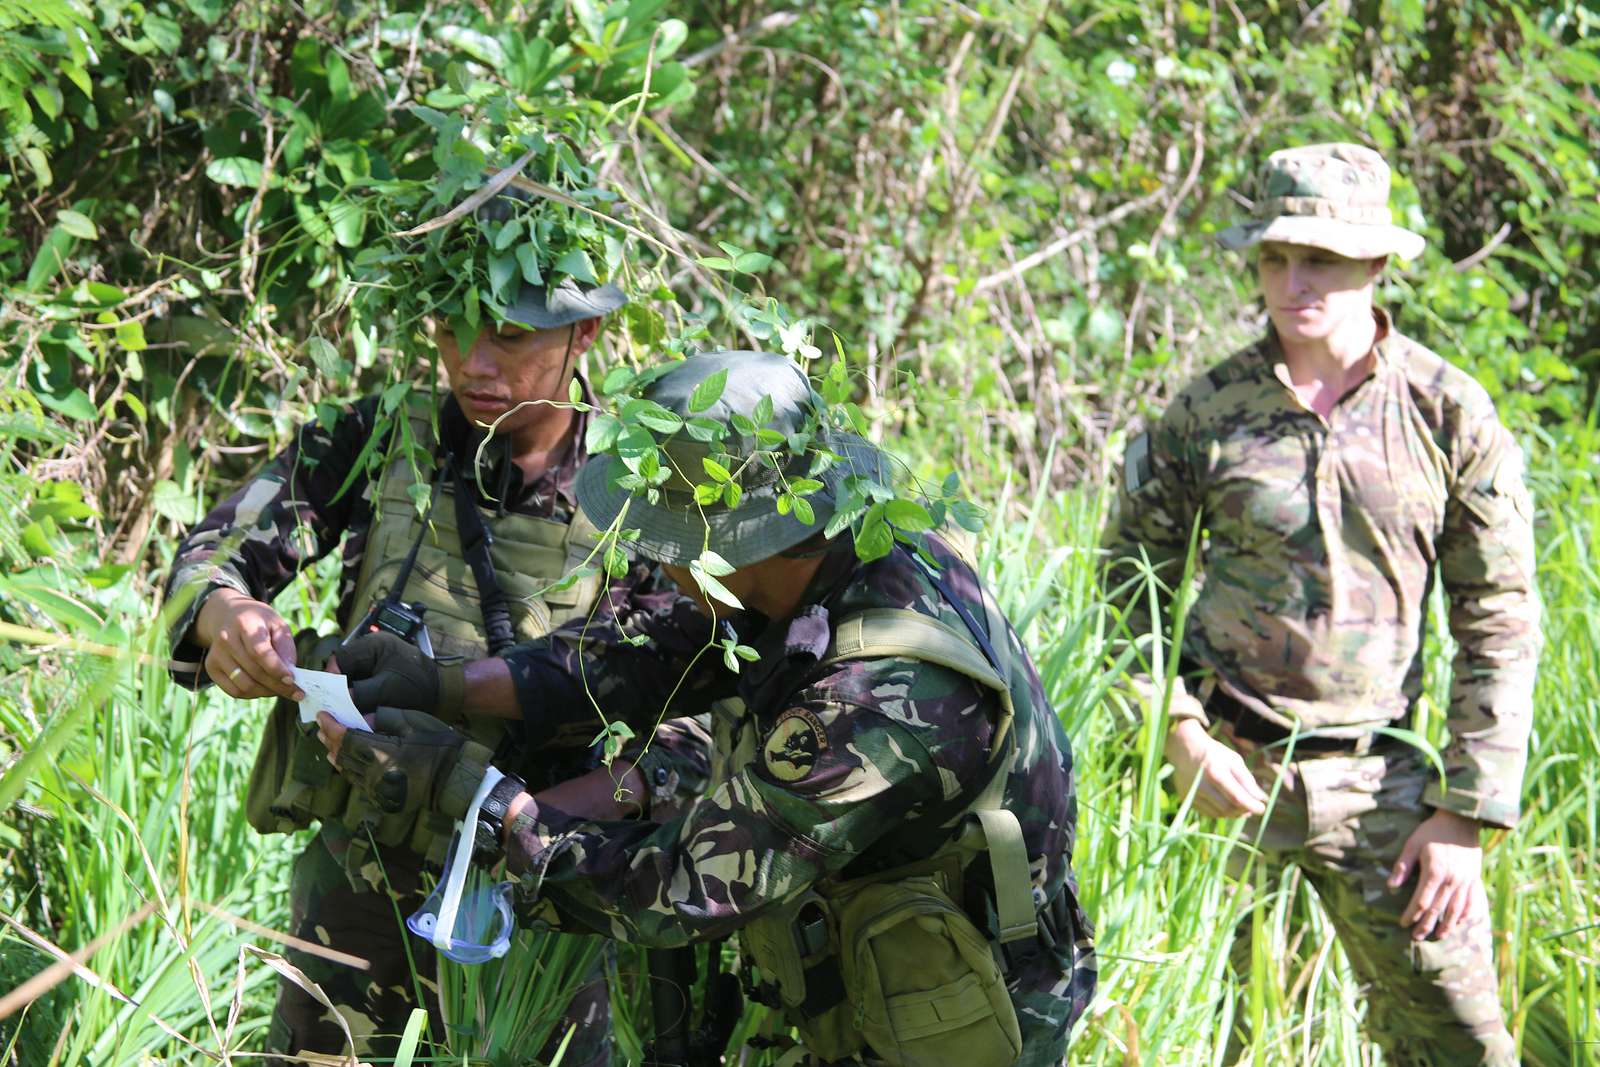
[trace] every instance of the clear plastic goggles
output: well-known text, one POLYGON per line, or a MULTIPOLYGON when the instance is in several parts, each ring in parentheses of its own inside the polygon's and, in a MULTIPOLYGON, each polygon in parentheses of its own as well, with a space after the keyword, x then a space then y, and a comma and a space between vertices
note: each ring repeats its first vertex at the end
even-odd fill
POLYGON ((444 865, 445 874, 419 910, 406 919, 410 931, 432 944, 445 958, 466 965, 482 964, 505 955, 509 950, 515 926, 512 904, 514 882, 494 880, 487 872, 473 866, 471 859, 481 803, 504 775, 490 766, 453 837, 444 865))

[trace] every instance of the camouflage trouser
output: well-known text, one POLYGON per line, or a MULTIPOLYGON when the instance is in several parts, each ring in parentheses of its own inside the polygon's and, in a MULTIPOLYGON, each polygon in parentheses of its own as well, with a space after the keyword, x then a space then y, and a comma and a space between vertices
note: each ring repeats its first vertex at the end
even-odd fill
MULTIPOLYGON (((1394 742, 1366 755, 1309 757, 1284 764, 1281 748, 1263 750, 1224 731, 1224 739, 1245 755, 1255 777, 1269 795, 1278 788, 1275 805, 1265 818, 1248 821, 1242 838, 1260 842, 1263 854, 1255 859, 1260 885, 1277 885, 1287 863, 1297 864, 1328 915, 1357 976, 1367 989, 1368 1035, 1384 1049, 1386 1063, 1395 1065, 1466 1064, 1514 1065, 1518 1060, 1500 1006, 1488 914, 1470 915, 1446 937, 1416 942, 1398 921, 1416 888, 1415 875, 1395 893, 1385 883, 1410 833, 1433 812, 1421 802, 1424 790, 1436 773, 1425 757, 1409 746, 1394 742)), ((1251 935, 1249 920, 1241 923, 1230 960, 1242 984, 1250 973, 1251 935)), ((1249 857, 1240 849, 1233 856, 1235 874, 1241 874, 1249 857)), ((1231 1052, 1237 1053, 1241 1035, 1234 1033, 1231 1052)), ((1235 1018, 1249 1024, 1243 1009, 1235 1018)))
MULTIPOLYGON (((364 884, 356 889, 344 863, 350 839, 342 829, 323 828, 294 861, 290 890, 291 932, 296 937, 366 959, 371 967, 363 971, 298 950, 286 951, 287 959, 319 984, 349 1026, 361 1059, 392 1058, 410 1012, 421 1002, 430 1013, 429 1034, 443 1034, 435 981, 436 957, 433 947, 407 930, 403 920, 425 900, 420 857, 405 849, 381 849, 382 869, 366 868, 389 892, 364 884)), ((602 961, 598 961, 593 975, 569 1006, 547 1049, 536 1051, 529 1062, 549 1063, 560 1040, 574 1024, 577 1028, 562 1058, 563 1067, 604 1067, 610 1061, 609 1002, 602 961)), ((339 1055, 347 1050, 342 1031, 324 1007, 299 987, 280 980, 266 1051, 292 1054, 300 1050, 339 1055)))

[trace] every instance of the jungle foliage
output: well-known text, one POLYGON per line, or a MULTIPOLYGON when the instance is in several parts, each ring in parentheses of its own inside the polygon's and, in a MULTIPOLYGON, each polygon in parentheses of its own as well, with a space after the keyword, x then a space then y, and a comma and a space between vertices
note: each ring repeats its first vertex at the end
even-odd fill
MULTIPOLYGON (((1536 758, 1534 818, 1496 853, 1492 875, 1517 951, 1503 978, 1529 1062, 1580 1063, 1600 999, 1592 966, 1594 889, 1593 694, 1600 691, 1589 520, 1597 516, 1593 414, 1600 371, 1600 11, 1590 0, 1163 0, 899 0, 893 3, 669 0, 0 0, 0 709, 0 854, 8 866, 0 911, 59 946, 84 947, 154 902, 160 917, 89 956, 103 984, 63 984, 0 1037, 13 1062, 108 1063, 240 1046, 260 1023, 271 975, 239 965, 239 928, 192 902, 275 925, 288 845, 251 838, 238 816, 255 718, 170 687, 153 618, 158 576, 183 528, 282 445, 293 426, 359 394, 385 389, 392 411, 431 371, 407 321, 362 312, 363 253, 394 220, 369 194, 436 165, 424 147, 447 115, 470 114, 508 93, 582 128, 583 196, 622 226, 575 243, 592 269, 623 270, 636 301, 608 326, 595 372, 637 367, 691 347, 768 347, 846 367, 861 417, 939 473, 954 468, 991 513, 986 554, 1084 755, 1087 893, 1108 949, 1104 990, 1081 1047, 1104 1062, 1213 1062, 1208 1023, 1193 994, 1218 987, 1230 901, 1204 875, 1222 869, 1214 841, 1169 830, 1156 757, 1099 713, 1105 616, 1091 589, 1099 493, 1127 434, 1183 381, 1259 329, 1248 264, 1217 251, 1210 237, 1244 211, 1254 168, 1269 151, 1295 141, 1360 140, 1394 164, 1400 220, 1431 238, 1421 260, 1391 267, 1383 292, 1402 329, 1474 372, 1530 447, 1538 471, 1547 596, 1566 641, 1552 640, 1536 758)), ((1277 945, 1288 990, 1272 1007, 1284 1047, 1363 1063, 1349 976, 1300 945, 1277 945)), ((304 582, 279 602, 297 625, 328 618, 327 583, 304 582)), ((0 942, 0 990, 37 971, 47 957, 0 942)), ((1304 908, 1304 889, 1289 885, 1275 907, 1304 908)))

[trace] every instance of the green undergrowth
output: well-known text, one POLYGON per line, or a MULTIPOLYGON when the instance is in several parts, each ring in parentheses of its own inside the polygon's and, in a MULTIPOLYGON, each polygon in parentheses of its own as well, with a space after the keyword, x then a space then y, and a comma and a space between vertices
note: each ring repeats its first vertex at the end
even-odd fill
MULTIPOLYGON (((242 819, 242 796, 263 708, 179 689, 167 678, 145 598, 131 573, 98 587, 68 567, 70 602, 36 594, 25 609, 39 633, 0 641, 0 725, 9 753, 50 747, 53 758, 11 765, 0 791, 18 799, 0 820, 0 853, 9 875, 0 887, 0 910, 15 922, 0 933, 0 982, 10 988, 49 962, 21 927, 70 952, 105 938, 51 994, 0 1023, 0 1063, 82 1065, 215 1062, 219 1052, 259 1049, 271 1003, 274 974, 242 946, 279 947, 234 925, 233 915, 275 930, 285 929, 288 864, 299 840, 254 835, 242 819), (72 650, 58 635, 86 642, 115 640, 116 649, 72 650)), ((1108 695, 1107 655, 1112 619, 1095 592, 1103 493, 1080 489, 990 500, 997 514, 1012 515, 980 545, 982 567, 1034 653, 1046 686, 1073 738, 1079 780, 1080 826, 1076 864, 1084 903, 1097 924, 1102 984, 1076 1034, 1072 1061, 1090 1064, 1217 1065, 1234 986, 1225 963, 1233 929, 1247 911, 1222 873, 1238 827, 1197 817, 1170 794, 1154 731, 1108 695)), ((1540 517, 1540 580, 1547 609, 1547 640, 1521 826, 1493 837, 1487 855, 1504 1002, 1527 1064, 1589 1063, 1600 997, 1593 960, 1600 949, 1596 763, 1600 750, 1600 573, 1590 544, 1600 527, 1600 495, 1592 459, 1600 434, 1530 440, 1540 517)), ((1240 1001, 1262 1017, 1254 1062, 1351 1065, 1382 1062, 1360 1035, 1366 1001, 1307 886, 1293 875, 1267 889, 1253 983, 1240 1001)), ((459 1033, 451 1062, 509 1063, 547 1029, 550 990, 517 981, 518 997, 459 1033)), ((609 966, 619 980, 622 1048, 635 1059, 647 1013, 637 954, 626 952, 609 966)), ((297 586, 279 602, 295 626, 327 618, 332 605, 310 591, 332 587, 325 574, 297 586)), ((1447 640, 1429 644, 1429 692, 1443 694, 1450 657, 1447 640)), ((488 976, 453 974, 453 999, 482 1006, 488 976)), ((1 521, 13 521, 37 500, 8 481, 1 521)), ((1437 722, 1415 726, 1437 740, 1437 722)))

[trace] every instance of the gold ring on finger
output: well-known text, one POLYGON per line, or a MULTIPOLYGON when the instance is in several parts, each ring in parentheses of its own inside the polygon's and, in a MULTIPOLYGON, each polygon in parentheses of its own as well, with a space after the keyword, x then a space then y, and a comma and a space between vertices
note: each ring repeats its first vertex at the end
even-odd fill
POLYGON ((236 680, 238 676, 244 672, 242 667, 237 666, 228 673, 228 678, 231 680, 236 680))

